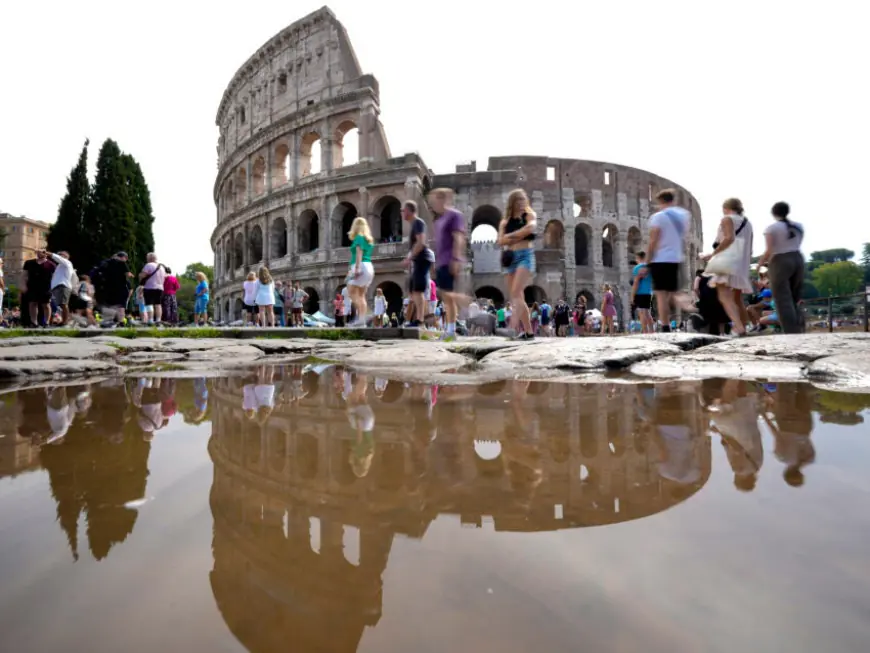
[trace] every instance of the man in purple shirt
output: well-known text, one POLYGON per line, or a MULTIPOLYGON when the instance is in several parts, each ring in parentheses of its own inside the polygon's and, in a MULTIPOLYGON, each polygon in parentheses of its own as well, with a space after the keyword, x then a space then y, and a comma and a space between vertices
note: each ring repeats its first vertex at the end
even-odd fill
POLYGON ((431 191, 428 196, 429 205, 436 217, 434 228, 436 255, 436 284, 441 293, 445 314, 446 328, 442 339, 450 339, 454 337, 460 296, 456 291, 456 282, 463 265, 466 241, 466 230, 464 217, 452 207, 454 195, 453 190, 446 188, 439 188, 431 191))

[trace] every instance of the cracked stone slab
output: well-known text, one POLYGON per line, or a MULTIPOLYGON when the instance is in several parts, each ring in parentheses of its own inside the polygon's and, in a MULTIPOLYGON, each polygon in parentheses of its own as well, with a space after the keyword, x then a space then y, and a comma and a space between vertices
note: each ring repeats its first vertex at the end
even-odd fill
POLYGON ((316 343, 311 340, 299 339, 256 339, 247 341, 246 345, 253 346, 270 355, 275 354, 310 353, 315 349, 316 343))
POLYGON ((0 360, 18 361, 31 360, 74 359, 87 359, 97 357, 112 357, 117 354, 117 350, 107 345, 80 341, 67 338, 66 342, 30 344, 17 346, 7 346, 0 348, 0 360))
POLYGON ((860 333, 841 333, 825 334, 769 335, 731 339, 710 345, 703 349, 703 356, 741 356, 772 360, 790 360, 810 362, 833 355, 863 352, 870 352, 870 334, 860 333))
POLYGON ((256 347, 244 344, 236 344, 234 343, 229 346, 191 350, 186 352, 187 360, 196 361, 202 361, 206 360, 224 363, 237 359, 259 359, 264 357, 265 353, 260 349, 256 347))
POLYGON ((798 360, 779 360, 740 355, 718 355, 708 356, 705 351, 694 353, 643 361, 633 364, 630 369, 631 373, 640 377, 664 380, 694 380, 712 378, 751 379, 764 379, 772 381, 799 381, 807 379, 808 364, 798 360))
POLYGON ((117 361, 124 364, 142 364, 168 362, 181 361, 185 359, 185 355, 180 353, 168 352, 140 351, 135 351, 120 356, 117 361))
POLYGON ((814 361, 809 367, 809 377, 814 380, 821 381, 826 389, 849 390, 864 388, 870 389, 870 351, 861 351, 827 357, 814 361))
POLYGON ((553 338, 537 339, 512 348, 499 350, 484 357, 481 363, 484 367, 501 366, 510 366, 517 369, 534 370, 559 369, 564 370, 592 370, 623 369, 636 362, 662 356, 679 354, 682 350, 677 344, 652 338, 632 337, 582 337, 580 338, 553 338))
POLYGON ((468 364, 470 359, 460 354, 454 353, 437 343, 417 340, 403 340, 398 344, 394 344, 386 347, 378 346, 360 349, 349 354, 342 360, 343 364, 355 369, 360 368, 372 369, 405 366, 414 369, 423 369, 444 371, 462 367, 468 364))
POLYGON ((0 361, 0 378, 33 377, 45 377, 60 378, 66 376, 88 376, 96 374, 114 374, 123 372, 122 367, 110 361, 87 359, 53 359, 51 360, 20 360, 12 361, 8 360, 0 361))

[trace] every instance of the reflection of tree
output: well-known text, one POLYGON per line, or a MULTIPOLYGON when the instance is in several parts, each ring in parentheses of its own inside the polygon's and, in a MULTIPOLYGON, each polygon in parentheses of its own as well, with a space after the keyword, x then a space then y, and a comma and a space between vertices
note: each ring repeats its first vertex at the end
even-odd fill
POLYGON ((93 401, 87 420, 74 420, 62 442, 43 448, 41 455, 42 463, 48 473, 52 493, 57 503, 58 520, 67 537, 73 556, 78 559, 78 520, 83 513, 87 519, 87 537, 90 550, 96 561, 105 558, 113 545, 124 541, 134 528, 138 512, 124 504, 144 497, 148 472, 147 466, 150 444, 144 440, 134 420, 127 415, 126 395, 123 386, 95 386, 92 390, 93 401))
POLYGON ((864 419, 860 413, 870 408, 870 395, 865 395, 822 390, 816 393, 815 407, 819 414, 822 422, 846 425, 853 425, 863 423, 864 419))

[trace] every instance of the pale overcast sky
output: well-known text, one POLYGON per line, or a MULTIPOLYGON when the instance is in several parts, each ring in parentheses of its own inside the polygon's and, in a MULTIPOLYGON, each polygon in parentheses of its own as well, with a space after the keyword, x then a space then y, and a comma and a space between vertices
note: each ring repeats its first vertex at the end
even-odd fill
MULTIPOLYGON (((866 74, 870 51, 865 29, 868 10, 859 2, 701 1, 441 1, 425 4, 396 0, 334 0, 329 5, 345 26, 364 69, 380 80, 382 119, 394 155, 417 150, 435 171, 451 171, 456 163, 475 158, 483 168, 489 155, 530 154, 609 161, 648 169, 686 186, 698 197, 704 212, 705 242, 709 248, 724 197, 741 197, 758 231, 767 223, 770 204, 781 199, 792 203, 794 218, 807 224, 807 250, 844 246, 858 250, 870 237, 864 194, 870 136, 866 74)), ((47 2, 1 3, 0 28, 0 210, 53 222, 68 174, 86 137, 91 138, 91 177, 100 143, 109 135, 140 161, 151 190, 158 250, 163 260, 177 268, 196 260, 213 262, 208 238, 216 222, 212 191, 216 166, 216 112, 223 90, 239 66, 263 43, 291 22, 322 6, 323 2, 154 1, 147 3, 54 0, 47 2)))

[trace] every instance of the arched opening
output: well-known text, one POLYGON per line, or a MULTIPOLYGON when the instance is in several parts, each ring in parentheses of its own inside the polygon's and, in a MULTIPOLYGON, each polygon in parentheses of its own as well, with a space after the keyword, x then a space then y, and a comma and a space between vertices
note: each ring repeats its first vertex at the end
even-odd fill
POLYGON ((577 293, 575 300, 576 304, 582 296, 586 301, 587 309, 595 308, 595 299, 593 294, 589 291, 584 289, 577 293))
POLYGON ((631 227, 627 234, 627 254, 629 263, 636 262, 637 258, 637 252, 641 251, 642 245, 642 238, 640 230, 636 227, 631 227))
POLYGON ((581 217, 582 213, 582 206, 578 203, 575 201, 573 204, 572 213, 574 218, 578 218, 581 217))
POLYGON ((335 133, 333 162, 336 168, 344 166, 354 165, 359 162, 360 158, 359 153, 359 131, 356 125, 353 121, 345 121, 340 124, 335 133))
POLYGON ((244 240, 241 232, 237 232, 235 236, 233 251, 233 265, 234 269, 244 266, 244 240))
POLYGON ((498 308, 504 305, 504 295, 498 288, 491 286, 485 286, 475 290, 475 296, 479 298, 491 300, 496 307, 498 308))
POLYGON ((223 320, 227 322, 234 320, 233 314, 231 308, 231 302, 228 298, 224 303, 224 307, 223 320))
POLYGON ((263 234, 260 226, 256 224, 250 232, 249 241, 249 252, 250 262, 253 264, 263 260, 263 234))
POLYGON ((562 250, 564 245, 564 226, 561 221, 555 219, 549 221, 545 227, 544 236, 544 248, 558 250, 562 250))
POLYGON ((283 472, 287 456, 287 447, 286 443, 287 435, 280 429, 273 427, 268 427, 269 465, 273 472, 279 473, 283 472))
POLYGON ((271 258, 281 258, 287 255, 288 251, 287 242, 287 230, 286 221, 281 216, 272 221, 270 236, 271 258))
POLYGON ((341 244, 341 247, 349 247, 351 243, 348 234, 354 220, 358 215, 356 207, 351 202, 341 202, 333 211, 331 222, 339 232, 333 241, 341 244))
POLYGON ((286 184, 290 177, 290 151, 288 146, 282 143, 276 146, 274 152, 274 157, 272 175, 272 181, 273 187, 277 187, 286 184))
POLYGON ((485 478, 501 478, 504 474, 504 461, 501 456, 502 450, 502 446, 501 442, 492 440, 474 440, 475 464, 478 476, 485 478))
POLYGON ((265 159, 261 156, 254 160, 252 168, 252 177, 253 193, 255 196, 259 196, 265 193, 265 184, 266 166, 265 159))
POLYGON ((301 176, 303 177, 321 172, 322 166, 322 156, 320 135, 315 132, 310 132, 302 138, 300 150, 301 176))
POLYGON ((235 196, 235 184, 231 178, 226 186, 225 195, 225 210, 227 213, 232 212, 235 208, 236 197, 235 196))
POLYGON ((589 266, 589 246, 591 231, 587 225, 578 225, 575 230, 574 246, 575 252, 575 266, 589 266))
POLYGON ((236 177, 234 201, 234 208, 238 209, 246 203, 247 179, 247 171, 243 168, 239 168, 236 173, 236 177))
POLYGON ((308 252, 315 251, 319 246, 319 218, 315 211, 309 209, 302 212, 299 217, 299 230, 298 239, 300 252, 308 252))
POLYGON ((575 197, 573 207, 573 214, 575 218, 585 217, 589 217, 591 213, 591 195, 585 192, 575 193, 575 197))
POLYGON ((308 299, 304 302, 303 308, 304 312, 310 315, 319 311, 320 300, 319 295, 316 289, 312 287, 305 287, 304 290, 308 295, 308 299))
POLYGON ((233 262, 233 258, 231 248, 229 243, 225 243, 224 248, 224 272, 226 276, 230 271, 234 269, 233 262))
POLYGON ((386 299, 388 314, 392 315, 394 312, 398 315, 402 309, 403 292, 399 285, 391 281, 386 281, 379 284, 377 287, 382 290, 386 299))
POLYGON ((602 232, 602 266, 610 268, 614 267, 614 253, 617 235, 617 230, 615 226, 611 224, 606 224, 602 232))
POLYGON ((315 436, 304 434, 297 436, 296 456, 297 460, 298 470, 300 477, 307 480, 313 479, 317 475, 319 463, 318 440, 315 436))
POLYGON ((471 233, 471 242, 494 242, 497 237, 498 227, 502 217, 501 211, 493 205, 482 205, 474 210, 472 214, 471 233))
POLYGON ((374 213, 378 216, 380 223, 380 238, 379 242, 383 243, 396 242, 400 242, 402 238, 401 211, 401 204, 398 199, 392 196, 384 196, 374 205, 374 213))
POLYGON ((524 299, 527 304, 530 305, 537 302, 539 304, 543 303, 546 299, 546 294, 543 289, 538 286, 533 285, 526 287, 524 293, 524 299))

